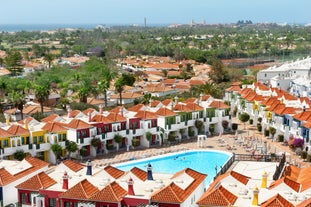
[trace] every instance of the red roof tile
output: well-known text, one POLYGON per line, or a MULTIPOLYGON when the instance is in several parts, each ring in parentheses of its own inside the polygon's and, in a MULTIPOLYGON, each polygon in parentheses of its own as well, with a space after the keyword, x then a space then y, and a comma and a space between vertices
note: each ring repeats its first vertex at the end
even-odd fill
POLYGON ((142 111, 138 111, 135 116, 135 117, 139 118, 143 120, 146 120, 157 119, 157 115, 153 112, 145 111, 140 110, 142 111))
POLYGON ((57 114, 52 114, 48 116, 42 119, 41 118, 41 122, 54 122, 57 117, 59 117, 59 115, 57 114))
POLYGON ((83 129, 92 128, 93 126, 79 119, 74 119, 70 121, 66 126, 66 127, 74 129, 83 129))
POLYGON ((214 108, 225 109, 229 108, 229 106, 225 104, 221 101, 214 100, 209 106, 210 107, 214 108))
POLYGON ((122 116, 117 113, 110 112, 108 116, 106 117, 109 119, 113 121, 114 122, 125 122, 126 120, 126 118, 122 116))
POLYGON ((111 123, 115 122, 111 120, 103 115, 99 114, 97 114, 93 116, 91 120, 93 122, 102 123, 100 122, 105 123, 111 123))
POLYGON ((132 111, 136 112, 142 109, 144 106, 143 104, 138 104, 133 106, 129 108, 128 107, 128 111, 132 111))
POLYGON ((44 130, 48 132, 58 132, 67 131, 67 130, 65 127, 64 128, 62 123, 54 122, 51 123, 51 122, 47 123, 41 128, 44 130))
POLYGON ((57 183, 55 180, 48 176, 45 172, 42 172, 38 174, 25 181, 20 184, 16 186, 16 188, 21 189, 28 190, 39 191, 39 189, 45 189, 57 183))
POLYGON ((84 179, 84 180, 80 182, 60 195, 61 198, 76 199, 81 200, 85 200, 89 199, 97 193, 99 192, 98 188, 93 185, 86 179, 84 179))
POLYGON ((139 168, 135 167, 134 167, 129 171, 136 176, 138 178, 143 181, 147 180, 147 172, 144 171, 139 168))
POLYGON ((28 130, 24 128, 19 125, 11 125, 7 130, 7 132, 11 133, 10 134, 23 136, 27 135, 31 135, 30 134, 29 130, 28 130))
POLYGON ((94 195, 94 196, 89 199, 90 201, 109 202, 118 202, 122 201, 123 198, 126 194, 127 196, 127 191, 120 186, 119 184, 114 181, 113 182, 106 186, 100 191, 94 195))
POLYGON ((9 137, 14 136, 14 135, 5 130, 1 128, 0 129, 0 138, 5 138, 9 137))
POLYGON ((280 195, 278 194, 275 196, 274 196, 261 204, 260 207, 293 207, 295 206, 280 195))
POLYGON ((155 113, 156 115, 163 116, 175 116, 176 114, 176 113, 164 107, 163 108, 159 108, 155 113))
POLYGON ((28 155, 25 159, 31 166, 31 167, 25 170, 14 175, 10 174, 5 168, 1 168, 0 171, 0 186, 4 186, 21 178, 32 173, 40 170, 43 168, 48 166, 50 164, 46 162, 36 158, 29 156, 28 155))
POLYGON ((84 165, 78 163, 71 160, 66 160, 62 162, 64 163, 63 164, 73 171, 76 172, 77 172, 85 167, 84 166, 84 165))
POLYGON ((206 192, 197 202, 197 204, 201 205, 216 206, 229 206, 230 204, 234 204, 237 199, 237 196, 236 196, 222 186, 219 186, 219 187, 215 189, 212 191, 206 192))
POLYGON ((116 179, 117 179, 124 175, 125 173, 125 172, 114 167, 110 166, 106 166, 104 169, 109 175, 116 179))

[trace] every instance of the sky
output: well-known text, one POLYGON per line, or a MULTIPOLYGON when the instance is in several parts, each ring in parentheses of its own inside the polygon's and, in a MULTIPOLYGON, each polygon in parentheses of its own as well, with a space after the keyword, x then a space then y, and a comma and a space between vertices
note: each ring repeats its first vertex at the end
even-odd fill
POLYGON ((260 22, 287 23, 311 23, 311 0, 190 0, 110 0, 2 0, 0 6, 0 24, 139 24, 143 25, 145 17, 147 24, 185 24, 189 23, 193 20, 198 23, 204 20, 209 24, 218 23, 235 23, 239 20, 250 20, 255 23, 260 22))

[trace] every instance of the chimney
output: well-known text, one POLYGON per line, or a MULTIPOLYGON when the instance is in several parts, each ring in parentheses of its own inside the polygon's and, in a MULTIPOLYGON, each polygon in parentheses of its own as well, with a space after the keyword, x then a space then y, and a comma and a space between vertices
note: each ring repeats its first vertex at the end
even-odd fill
POLYGON ((147 170, 147 179, 149 180, 153 180, 152 169, 152 167, 150 163, 148 163, 147 170))
POLYGON ((66 171, 65 172, 63 176, 63 182, 62 189, 67 190, 68 190, 68 179, 69 177, 66 171))
POLYGON ((101 103, 99 106, 99 112, 102 116, 103 112, 103 105, 101 103))
POLYGON ((6 125, 10 125, 10 115, 8 113, 5 118, 6 118, 6 125))
POLYGON ((264 173, 262 175, 262 179, 261 188, 267 188, 267 176, 268 176, 266 171, 264 171, 264 173))
POLYGON ((91 122, 92 120, 91 112, 88 112, 88 122, 91 122))
POLYGON ((179 104, 178 103, 178 97, 176 96, 174 97, 175 105, 179 104))
POLYGON ((129 178, 128 183, 128 195, 135 195, 133 187, 134 182, 132 178, 129 178))
POLYGON ((28 130, 28 120, 26 118, 24 121, 24 128, 28 130))
POLYGON ((92 175, 92 165, 91 160, 88 160, 86 164, 87 166, 86 176, 87 175, 92 175))
POLYGON ((67 114, 68 112, 67 117, 70 118, 71 118, 71 113, 72 111, 69 105, 68 104, 67 110, 67 114))
POLYGON ((306 107, 306 106, 303 106, 303 110, 305 113, 306 107))
POLYGON ((258 197, 259 191, 258 187, 255 187, 253 191, 253 198, 252 205, 257 206, 258 206, 258 197))

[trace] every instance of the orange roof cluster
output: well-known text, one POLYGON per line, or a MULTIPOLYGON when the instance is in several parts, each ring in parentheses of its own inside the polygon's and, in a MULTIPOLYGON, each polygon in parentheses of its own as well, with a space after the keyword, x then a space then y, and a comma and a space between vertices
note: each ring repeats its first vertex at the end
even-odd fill
POLYGON ((197 201, 197 204, 201 205, 218 206, 228 206, 232 204, 237 200, 237 196, 236 196, 229 191, 227 189, 220 185, 219 187, 207 193, 197 201))
POLYGON ((49 122, 45 124, 42 128, 44 130, 48 132, 60 132, 68 130, 63 126, 63 124, 62 123, 54 122, 49 122))
POLYGON ((45 189, 57 183, 55 180, 48 176, 45 172, 42 172, 38 174, 25 181, 15 187, 19 189, 29 190, 38 191, 41 189, 45 189))
POLYGON ((101 201, 118 202, 122 201, 123 198, 126 194, 127 196, 127 191, 122 188, 119 184, 114 181, 113 182, 106 186, 101 190, 89 199, 91 201, 101 201))
POLYGON ((138 111, 135 116, 136 117, 141 119, 144 120, 157 119, 157 115, 153 112, 146 111, 144 110, 140 110, 142 111, 138 111))
POLYGON ((163 107, 159 109, 155 112, 156 115, 161 116, 175 116, 176 114, 176 113, 164 107, 163 107))
POLYGON ((215 100, 213 101, 211 102, 213 103, 210 103, 209 107, 214 108, 222 109, 226 109, 230 107, 221 101, 215 100))
POLYGON ((21 136, 30 135, 30 134, 29 130, 26 129, 19 125, 11 125, 7 130, 7 132, 16 136, 20 135, 21 136))
POLYGON ((0 171, 0 186, 4 186, 11 183, 28 175, 35 172, 39 171, 44 168, 49 166, 48 165, 50 164, 37 158, 31 157, 32 156, 28 156, 24 159, 31 165, 31 167, 14 175, 10 174, 5 168, 1 168, 0 171))
POLYGON ((67 127, 73 129, 82 129, 89 128, 93 127, 93 126, 79 119, 72 119, 69 123, 65 125, 67 127))
POLYGON ((151 195, 151 199, 153 202, 170 203, 180 203, 184 202, 195 189, 203 182, 207 175, 203 174, 189 168, 187 168, 177 173, 172 177, 176 176, 176 174, 180 173, 184 173, 188 175, 194 179, 192 183, 186 188, 184 190, 182 189, 177 185, 173 182, 169 185, 155 192, 151 195))
POLYGON ((61 198, 74 199, 87 200, 89 199, 97 193, 99 192, 98 188, 93 185, 86 179, 83 180, 71 188, 64 192, 60 195, 61 198))

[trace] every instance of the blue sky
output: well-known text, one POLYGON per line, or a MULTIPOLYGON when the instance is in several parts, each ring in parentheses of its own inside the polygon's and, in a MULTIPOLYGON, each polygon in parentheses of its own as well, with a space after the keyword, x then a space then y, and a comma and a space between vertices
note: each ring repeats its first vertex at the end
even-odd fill
POLYGON ((240 20, 252 20, 253 22, 298 23, 311 23, 311 0, 190 0, 110 0, 6 0, 1 2, 0 7, 0 24, 39 24, 52 23, 61 24, 65 23, 74 24, 86 24, 90 23, 97 24, 143 24, 145 16, 147 20, 147 24, 168 23, 190 23, 192 19, 196 22, 201 22, 204 20, 208 23, 231 23, 240 20))

